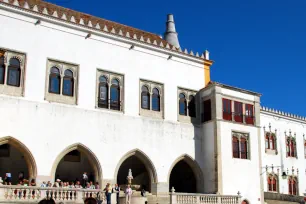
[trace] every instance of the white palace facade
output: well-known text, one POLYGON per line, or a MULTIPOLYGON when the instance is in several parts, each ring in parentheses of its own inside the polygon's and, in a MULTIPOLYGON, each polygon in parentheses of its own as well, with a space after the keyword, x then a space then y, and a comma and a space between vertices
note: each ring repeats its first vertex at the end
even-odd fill
MULTIPOLYGON (((65 181, 81 180, 83 172, 87 172, 91 181, 99 182, 102 188, 108 183, 124 186, 129 168, 133 173, 133 183, 136 189, 144 188, 148 193, 148 203, 185 203, 179 198, 186 198, 189 203, 222 204, 250 204, 295 202, 300 203, 306 191, 306 118, 262 107, 260 103, 261 94, 210 81, 210 68, 213 62, 209 57, 209 51, 199 54, 180 47, 172 14, 167 16, 166 31, 164 37, 48 3, 41 0, 0 0, 0 115, 0 177, 4 178, 6 173, 11 173, 13 185, 18 184, 18 176, 22 172, 26 179, 36 179, 37 184, 58 179, 65 181), (231 196, 238 199, 234 202, 224 202, 229 198, 221 196, 231 196), (177 195, 175 200, 170 195, 177 195)), ((16 186, 0 186, 0 203, 35 202, 44 198, 38 188, 28 197, 18 195, 16 186)), ((66 203, 63 199, 59 203, 66 203)))

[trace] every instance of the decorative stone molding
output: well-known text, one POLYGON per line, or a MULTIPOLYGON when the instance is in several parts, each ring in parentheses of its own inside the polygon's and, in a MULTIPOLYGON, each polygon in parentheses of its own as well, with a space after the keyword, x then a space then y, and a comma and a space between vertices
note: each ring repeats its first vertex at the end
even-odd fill
POLYGON ((4 84, 0 84, 0 94, 4 94, 14 96, 23 96, 24 92, 24 81, 26 62, 26 55, 20 52, 18 52, 10 50, 0 48, 1 57, 3 54, 4 60, 4 66, 5 70, 4 79, 4 84), (8 84, 8 71, 10 63, 10 60, 16 58, 20 63, 20 76, 19 86, 13 86, 8 84))
POLYGON ((271 124, 269 123, 268 129, 267 131, 265 126, 263 127, 264 131, 264 138, 263 138, 265 142, 265 152, 268 154, 277 155, 278 153, 277 136, 277 130, 276 128, 274 132, 272 132, 271 124), (274 144, 274 149, 270 147, 274 144), (267 142, 267 138, 268 136, 268 140, 267 142), (271 143, 272 141, 272 144, 271 143))
POLYGON ((140 112, 139 112, 141 116, 145 116, 150 117, 162 119, 164 118, 164 85, 161 83, 145 80, 140 80, 139 102, 139 106, 140 112), (143 109, 141 103, 142 97, 141 95, 143 86, 145 86, 148 88, 150 97, 150 108, 148 109, 143 109), (156 88, 157 88, 159 92, 160 102, 160 111, 154 111, 152 108, 152 101, 153 89, 156 88))
POLYGON ((119 84, 120 93, 119 100, 120 101, 119 108, 120 106, 119 110, 114 110, 117 111, 124 111, 124 75, 122 74, 117 73, 104 70, 100 69, 97 69, 96 80, 96 108, 100 108, 99 105, 99 91, 100 77, 104 76, 107 80, 108 94, 108 108, 105 109, 113 110, 110 106, 110 95, 111 89, 110 91, 112 79, 113 80, 114 79, 118 80, 119 84))
POLYGON ((63 103, 72 105, 76 105, 77 103, 78 83, 78 74, 79 66, 75 64, 65 62, 51 59, 48 59, 47 62, 46 77, 45 84, 45 100, 52 102, 63 103), (51 68, 55 67, 59 69, 60 71, 60 93, 58 94, 50 93, 49 91, 50 77, 49 77, 51 69, 51 68), (71 70, 73 73, 73 86, 74 84, 73 91, 73 96, 67 96, 62 93, 63 87, 63 81, 64 75, 66 70, 71 70))
POLYGON ((181 49, 169 44, 165 40, 154 34, 148 32, 144 32, 135 28, 130 27, 113 22, 86 14, 68 9, 43 1, 36 1, 30 0, 18 1, 16 0, 12 1, 4 0, 0 0, 0 4, 8 5, 25 11, 32 12, 51 18, 60 20, 97 30, 103 32, 107 32, 112 31, 111 33, 118 36, 125 38, 130 38, 129 36, 132 34, 134 40, 153 46, 156 46, 174 52, 187 55, 194 58, 205 60, 209 60, 204 52, 203 52, 201 56, 198 54, 195 55, 193 51, 188 52, 185 48, 185 53, 181 52, 181 49), (104 25, 102 30, 100 25, 104 25), (69 16, 70 20, 66 17, 69 16), (153 44, 149 43, 153 41, 153 44))
MULTIPOLYGON (((184 88, 182 88, 178 87, 177 94, 177 109, 178 121, 183 122, 194 122, 193 118, 196 119, 196 117, 190 117, 189 110, 189 106, 190 98, 191 96, 196 97, 196 95, 197 91, 184 88), (180 93, 185 95, 187 110, 187 115, 181 115, 179 112, 180 93)), ((196 108, 195 106, 195 114, 197 113, 196 108)), ((196 106, 196 101, 195 104, 196 106)))

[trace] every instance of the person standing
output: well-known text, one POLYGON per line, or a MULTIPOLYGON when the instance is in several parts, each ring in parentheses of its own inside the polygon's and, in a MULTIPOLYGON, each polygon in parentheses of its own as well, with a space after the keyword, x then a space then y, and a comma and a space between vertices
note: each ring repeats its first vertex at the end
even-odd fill
POLYGON ((126 200, 126 204, 131 204, 131 197, 133 192, 130 186, 131 185, 128 185, 126 191, 125 189, 126 200))
POLYGON ((107 184, 104 190, 106 195, 107 203, 107 204, 111 204, 111 200, 112 188, 110 184, 111 183, 107 183, 107 184))
POLYGON ((82 177, 83 187, 84 189, 86 186, 87 181, 88 183, 88 177, 87 172, 84 172, 82 177))
POLYGON ((116 192, 116 203, 119 204, 119 198, 120 192, 120 188, 117 183, 116 185, 115 183, 115 188, 114 189, 116 192))

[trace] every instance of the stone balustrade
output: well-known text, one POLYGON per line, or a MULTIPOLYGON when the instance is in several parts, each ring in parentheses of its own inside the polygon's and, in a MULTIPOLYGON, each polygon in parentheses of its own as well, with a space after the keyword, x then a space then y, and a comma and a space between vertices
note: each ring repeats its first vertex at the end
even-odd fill
MULTIPOLYGON (((36 187, 16 186, 13 185, 9 186, 0 186, 0 203, 38 203, 43 200, 49 200, 51 199, 55 201, 55 203, 63 203, 61 204, 70 203, 83 203, 87 199, 91 198, 102 201, 104 203, 106 203, 105 193, 101 190, 87 189, 81 189, 59 188, 48 188, 36 187)), ((114 193, 112 196, 112 203, 116 203, 116 196, 114 193)))
POLYGON ((176 193, 172 192, 174 193, 170 193, 170 203, 173 204, 240 204, 241 202, 241 197, 239 196, 231 196, 212 194, 200 194, 180 193, 176 193))

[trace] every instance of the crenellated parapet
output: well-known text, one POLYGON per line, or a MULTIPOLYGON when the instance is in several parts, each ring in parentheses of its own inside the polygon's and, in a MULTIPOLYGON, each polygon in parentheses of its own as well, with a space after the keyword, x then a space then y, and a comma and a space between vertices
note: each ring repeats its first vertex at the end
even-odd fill
POLYGON ((266 107, 262 106, 261 109, 261 111, 266 112, 273 113, 271 114, 276 114, 282 116, 291 118, 299 120, 306 121, 306 117, 297 115, 295 114, 289 113, 282 111, 271 108, 266 107))

